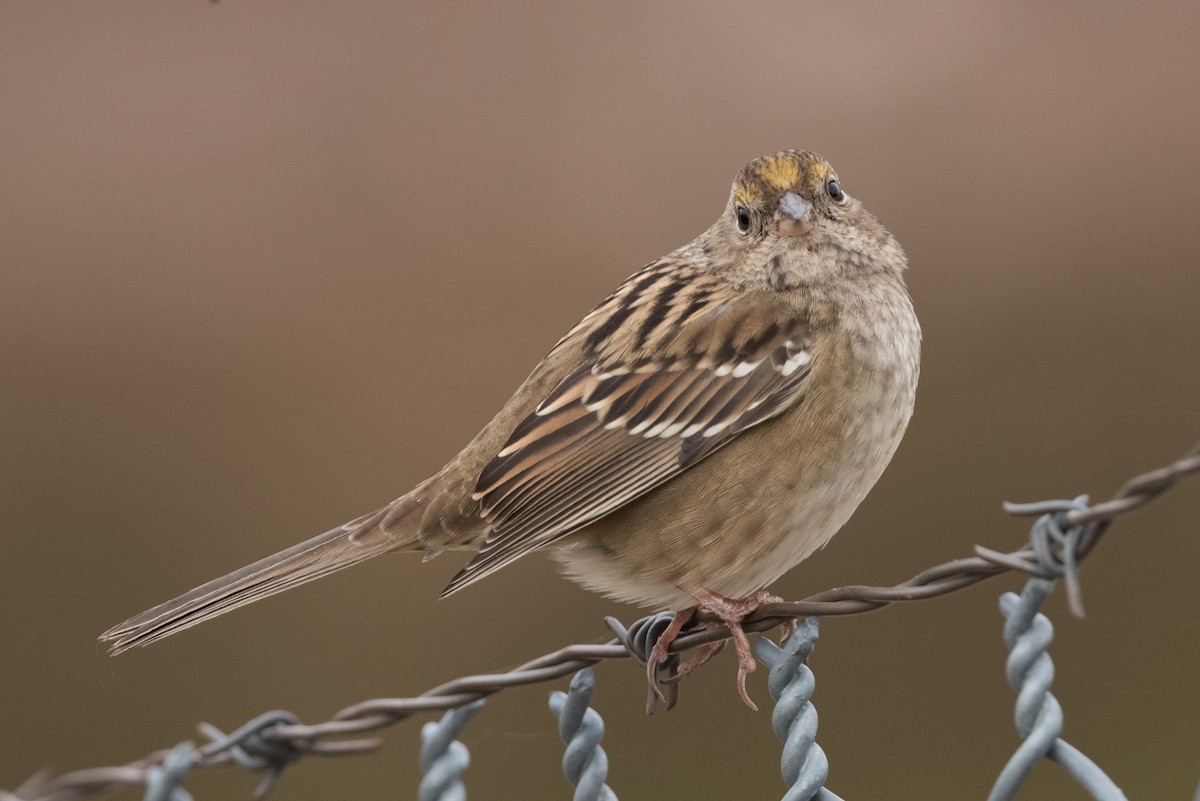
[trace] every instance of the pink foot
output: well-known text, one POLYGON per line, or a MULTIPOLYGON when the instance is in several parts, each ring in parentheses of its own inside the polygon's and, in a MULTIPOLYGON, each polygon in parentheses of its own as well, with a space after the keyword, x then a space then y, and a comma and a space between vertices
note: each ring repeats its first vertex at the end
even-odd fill
MULTIPOLYGON (((757 707, 749 697, 745 684, 747 675, 756 670, 757 662, 751 650, 749 641, 741 625, 743 619, 765 604, 784 600, 762 589, 744 598, 731 598, 706 590, 691 593, 701 605, 714 613, 729 630, 738 658, 737 684, 740 697, 752 709, 757 711, 757 707)), ((647 679, 654 693, 666 704, 666 699, 656 680, 656 668, 669 657, 669 649, 681 631, 700 609, 699 605, 677 611, 669 625, 658 638, 647 659, 647 679)), ((673 683, 692 673, 708 661, 724 647, 724 641, 701 646, 693 656, 680 666, 675 675, 666 681, 673 683)), ((797 622, 783 625, 785 639, 796 630, 797 622)), ((717 623, 708 623, 709 628, 716 627, 717 623)))
MULTIPOLYGON (((737 653, 739 666, 737 680, 738 689, 743 702, 753 710, 757 711, 757 707, 749 697, 745 685, 747 675, 756 670, 757 662, 751 650, 749 641, 741 625, 743 619, 763 604, 783 600, 762 589, 752 595, 738 599, 733 599, 708 591, 696 594, 697 600, 719 617, 729 630, 737 653)), ((706 655, 701 664, 711 657, 711 653, 706 655)))
MULTIPOLYGON (((668 679, 668 683, 676 683, 692 673, 708 662, 716 653, 723 649, 725 642, 722 641, 699 646, 693 656, 679 666, 675 674, 668 679)), ((712 629, 719 624, 709 623, 705 626, 712 629)))

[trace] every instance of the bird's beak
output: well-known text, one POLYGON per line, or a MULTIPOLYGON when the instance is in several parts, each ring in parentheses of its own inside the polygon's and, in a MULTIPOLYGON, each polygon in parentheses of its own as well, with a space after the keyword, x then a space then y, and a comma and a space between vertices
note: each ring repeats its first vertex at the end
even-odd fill
POLYGON ((793 192, 788 192, 783 195, 774 218, 775 231, 779 234, 785 236, 803 236, 810 232, 816 224, 816 214, 812 205, 793 192))

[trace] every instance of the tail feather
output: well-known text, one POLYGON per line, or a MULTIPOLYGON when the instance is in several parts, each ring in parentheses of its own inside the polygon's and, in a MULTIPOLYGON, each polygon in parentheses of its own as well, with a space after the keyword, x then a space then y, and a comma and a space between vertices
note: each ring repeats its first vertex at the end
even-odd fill
POLYGON ((386 533, 379 527, 386 515, 389 524, 395 523, 394 506, 344 525, 202 585, 176 598, 160 604, 113 627, 99 637, 110 644, 110 654, 115 655, 135 647, 148 644, 237 608, 324 576, 389 551, 418 546, 415 537, 404 539, 386 533))

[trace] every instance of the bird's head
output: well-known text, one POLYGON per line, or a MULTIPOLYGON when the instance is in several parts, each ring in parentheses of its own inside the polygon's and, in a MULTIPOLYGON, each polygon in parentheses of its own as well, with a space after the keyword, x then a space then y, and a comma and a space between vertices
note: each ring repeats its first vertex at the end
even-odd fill
POLYGON ((903 268, 904 257, 894 239, 860 203, 845 192, 834 169, 827 161, 810 151, 788 150, 755 159, 745 166, 735 179, 724 214, 703 237, 717 269, 729 273, 730 279, 743 284, 762 284, 777 289, 809 284, 852 270, 867 270, 880 267, 892 272, 903 268))

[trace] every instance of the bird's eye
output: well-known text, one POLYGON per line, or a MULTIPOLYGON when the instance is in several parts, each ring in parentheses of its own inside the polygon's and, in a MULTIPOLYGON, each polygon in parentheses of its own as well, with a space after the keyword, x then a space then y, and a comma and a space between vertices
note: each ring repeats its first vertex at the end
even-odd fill
POLYGON ((748 209, 739 205, 736 209, 736 217, 738 230, 743 234, 749 233, 751 225, 751 218, 748 209))
POLYGON ((841 188, 836 180, 830 180, 827 184, 827 191, 829 195, 836 203, 841 204, 845 203, 848 199, 848 197, 841 188))

